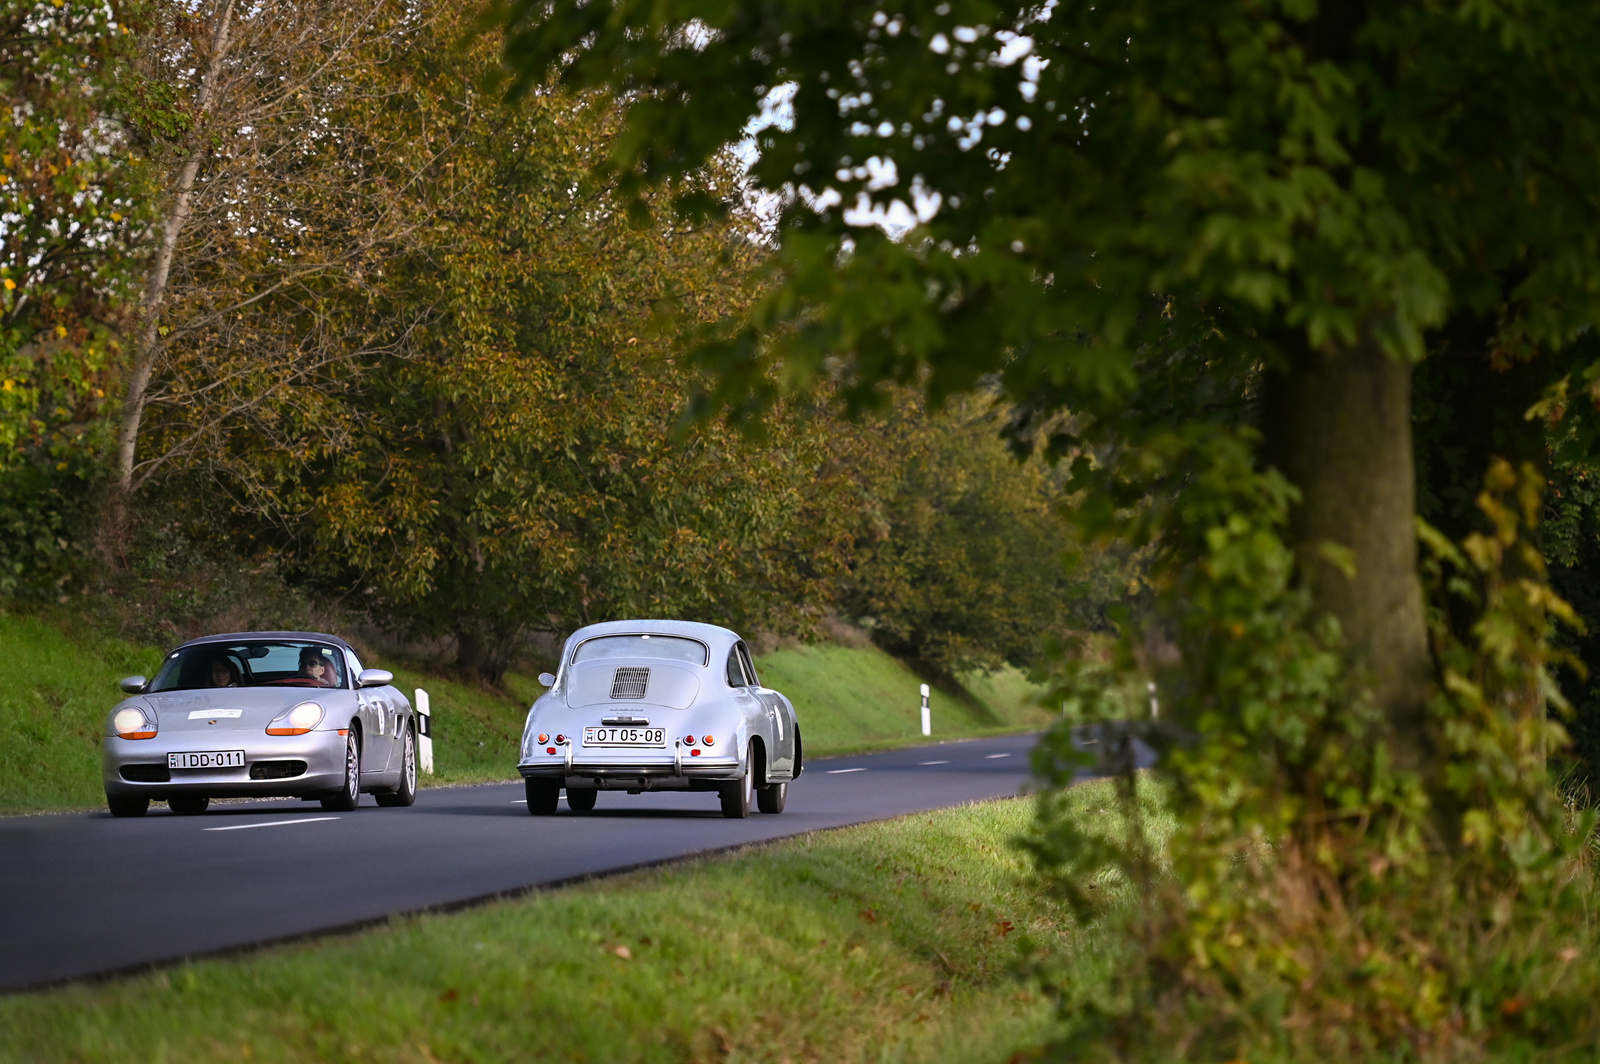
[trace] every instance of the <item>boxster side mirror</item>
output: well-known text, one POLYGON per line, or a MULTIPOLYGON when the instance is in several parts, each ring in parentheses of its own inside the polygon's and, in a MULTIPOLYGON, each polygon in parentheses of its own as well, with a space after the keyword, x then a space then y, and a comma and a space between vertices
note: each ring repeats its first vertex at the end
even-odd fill
POLYGON ((538 677, 538 682, 546 688, 553 687, 557 678, 549 672, 541 672, 538 677))
POLYGON ((142 675, 134 675, 123 678, 119 683, 120 690, 128 694, 143 694, 148 686, 147 678, 142 675))
POLYGON ((386 670, 376 669, 365 669, 358 675, 357 686, 361 688, 384 686, 392 683, 394 677, 392 673, 386 670))

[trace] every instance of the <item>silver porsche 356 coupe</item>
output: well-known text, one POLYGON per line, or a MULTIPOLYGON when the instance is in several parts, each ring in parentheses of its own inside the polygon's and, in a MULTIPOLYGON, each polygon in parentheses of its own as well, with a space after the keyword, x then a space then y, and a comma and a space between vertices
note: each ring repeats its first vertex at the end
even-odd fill
POLYGON ((557 675, 543 674, 539 680, 550 689, 531 706, 522 741, 519 772, 524 776, 529 814, 554 814, 560 789, 565 786, 569 808, 580 812, 594 809, 599 790, 624 790, 631 794, 660 790, 716 791, 725 817, 747 818, 753 801, 765 814, 783 812, 789 782, 802 772, 802 741, 793 706, 784 695, 761 686, 744 643, 735 632, 713 625, 679 621, 647 620, 607 622, 578 629, 564 644, 557 675))
POLYGON ((416 726, 410 702, 392 684, 391 672, 363 668, 352 646, 335 636, 297 632, 256 632, 209 636, 182 644, 167 656, 154 680, 132 675, 120 683, 129 696, 110 711, 102 754, 103 780, 109 810, 116 816, 143 816, 152 800, 165 800, 174 814, 202 814, 213 797, 295 796, 320 800, 326 809, 354 810, 363 791, 373 793, 380 806, 410 806, 417 792, 416 726))

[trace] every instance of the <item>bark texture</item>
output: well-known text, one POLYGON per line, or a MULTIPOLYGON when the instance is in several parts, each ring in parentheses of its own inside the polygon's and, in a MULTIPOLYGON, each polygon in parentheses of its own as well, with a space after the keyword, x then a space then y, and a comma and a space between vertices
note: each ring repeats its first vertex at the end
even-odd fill
POLYGON ((1365 683, 1390 724, 1397 763, 1430 776, 1437 763, 1425 716, 1433 672, 1417 563, 1411 411, 1411 365, 1388 357, 1372 343, 1348 350, 1304 353, 1292 366, 1268 378, 1263 398, 1267 457, 1302 493, 1291 519, 1291 535, 1316 609, 1339 620, 1353 677, 1365 683))
POLYGON ((126 390, 118 436, 118 483, 123 495, 132 489, 138 435, 160 342, 160 312, 178 242, 191 213, 194 189, 201 163, 208 152, 207 123, 216 102, 217 84, 230 46, 234 1, 223 0, 216 13, 207 66, 196 100, 197 120, 191 134, 192 147, 175 174, 173 184, 174 198, 163 221, 161 242, 156 250, 141 301, 140 324, 133 369, 126 390))

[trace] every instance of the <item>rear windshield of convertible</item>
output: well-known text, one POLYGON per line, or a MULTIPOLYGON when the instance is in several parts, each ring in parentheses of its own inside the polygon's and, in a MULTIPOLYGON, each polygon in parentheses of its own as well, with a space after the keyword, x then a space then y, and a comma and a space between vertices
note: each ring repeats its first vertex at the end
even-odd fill
POLYGON ((169 655, 148 690, 152 692, 193 689, 275 686, 314 688, 343 688, 348 686, 344 656, 337 648, 321 643, 305 641, 245 640, 237 642, 200 644, 175 651, 169 655))
POLYGON ((586 640, 577 647, 573 656, 573 663, 599 659, 620 658, 644 658, 680 661, 704 667, 708 660, 708 651, 705 645, 694 639, 670 636, 641 634, 596 637, 586 640))

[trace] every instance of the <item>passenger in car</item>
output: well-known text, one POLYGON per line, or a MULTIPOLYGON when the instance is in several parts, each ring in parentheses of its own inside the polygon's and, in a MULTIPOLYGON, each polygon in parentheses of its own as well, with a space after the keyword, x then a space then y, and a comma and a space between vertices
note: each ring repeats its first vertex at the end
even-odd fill
POLYGON ((210 682, 212 687, 230 687, 239 686, 239 674, 233 663, 224 658, 217 658, 212 661, 210 668, 210 682))

